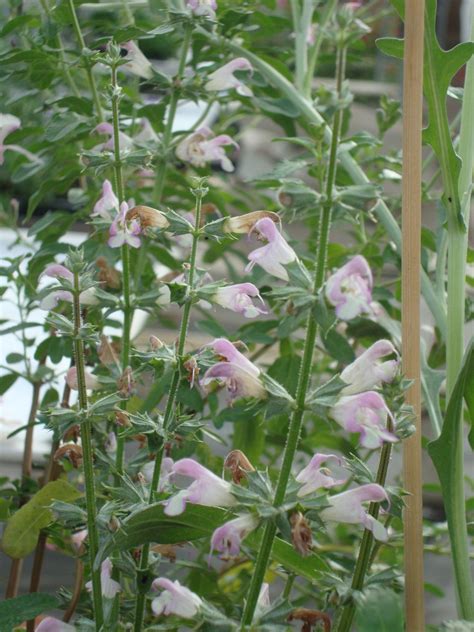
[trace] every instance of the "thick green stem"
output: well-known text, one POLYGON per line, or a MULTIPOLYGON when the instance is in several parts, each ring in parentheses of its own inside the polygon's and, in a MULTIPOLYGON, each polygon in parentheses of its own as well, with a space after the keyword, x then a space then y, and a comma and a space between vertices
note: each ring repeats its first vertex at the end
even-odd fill
MULTIPOLYGON (((188 295, 183 310, 176 356, 176 365, 169 391, 169 395, 163 418, 163 428, 166 433, 175 412, 175 406, 177 393, 181 377, 181 368, 195 287, 195 276, 198 244, 201 231, 200 227, 201 217, 202 200, 204 193, 202 189, 197 189, 196 194, 196 207, 194 232, 189 264, 188 283, 188 295)), ((134 632, 140 632, 142 628, 146 594, 140 590, 142 577, 146 579, 148 567, 149 545, 145 544, 142 550, 137 575, 137 583, 139 590, 136 602, 134 632)), ((162 441, 157 451, 149 494, 148 503, 152 503, 159 485, 161 468, 164 452, 164 442, 162 441)))
MULTIPOLYGON (((365 528, 363 535, 354 572, 351 588, 356 591, 363 590, 365 577, 370 568, 372 561, 372 555, 374 538, 372 532, 365 528)), ((391 443, 385 443, 382 449, 376 478, 376 482, 382 486, 385 484, 391 453, 391 443)), ((336 632, 348 632, 351 628, 356 609, 356 604, 352 601, 344 607, 336 632)), ((379 510, 379 503, 371 503, 367 512, 377 520, 379 510)))
POLYGON ((186 64, 186 60, 191 42, 192 32, 191 27, 185 27, 184 35, 177 74, 174 80, 167 116, 166 124, 163 135, 161 154, 155 180, 153 199, 155 204, 161 203, 168 162, 168 153, 170 148, 172 137, 172 130, 179 99, 180 87, 180 82, 183 76, 186 64))
MULTIPOLYGON (((83 57, 83 62, 86 73, 94 104, 96 116, 100 123, 103 119, 103 114, 96 82, 92 71, 92 67, 91 63, 87 57, 83 57)), ((86 46, 75 8, 74 4, 74 0, 68 0, 68 2, 71 14, 73 28, 76 35, 76 37, 81 48, 81 55, 86 47, 86 46)))
MULTIPOLYGON (((305 408, 306 395, 311 375, 313 356, 317 332, 317 323, 310 309, 306 325, 306 335, 295 400, 295 408, 290 423, 281 467, 275 491, 274 506, 278 508, 284 501, 293 462, 299 441, 305 408)), ((337 167, 337 153, 342 117, 342 110, 337 108, 334 118, 325 190, 326 200, 319 221, 319 227, 318 250, 316 254, 316 265, 313 286, 313 295, 318 294, 324 282, 333 202, 333 191, 337 167)), ((252 622, 260 591, 268 565, 276 532, 275 522, 267 521, 249 588, 246 602, 242 618, 242 630, 252 622)), ((345 71, 345 48, 338 48, 337 59, 337 92, 340 97, 345 71)))
MULTIPOLYGON (((324 125, 324 132, 327 142, 331 137, 331 131, 320 114, 309 100, 295 90, 293 85, 273 67, 253 53, 234 42, 201 29, 198 31, 214 42, 216 46, 225 47, 239 55, 248 59, 256 69, 260 71, 272 85, 276 88, 298 108, 303 118, 309 123, 319 126, 324 125)), ((443 337, 446 337, 446 314, 444 306, 439 300, 429 277, 426 272, 422 269, 422 292, 438 327, 443 337)), ((399 225, 384 202, 380 198, 373 210, 390 238, 394 243, 397 250, 401 254, 401 231, 399 225)), ((339 156, 340 162, 355 184, 369 184, 369 178, 348 151, 342 151, 339 156)))
POLYGON ((96 520, 96 501, 93 456, 91 420, 88 414, 88 403, 85 379, 85 368, 83 343, 79 333, 81 325, 81 311, 79 299, 79 275, 75 271, 74 276, 73 310, 74 326, 74 356, 77 373, 78 395, 81 418, 80 420, 85 489, 88 537, 88 548, 91 572, 92 586, 92 592, 96 630, 100 630, 103 624, 103 611, 100 569, 94 570, 94 563, 97 553, 99 544, 96 520))
MULTIPOLYGON (((461 369, 464 350, 465 279, 468 238, 467 229, 463 231, 458 220, 452 214, 448 220, 448 280, 447 289, 448 301, 447 364, 447 396, 451 395, 461 369)), ((466 523, 464 481, 464 444, 463 419, 461 413, 458 422, 459 434, 454 465, 455 479, 454 489, 450 490, 452 505, 452 514, 448 524, 451 543, 459 618, 474 622, 474 586, 471 575, 469 555, 469 543, 466 523)), ((472 176, 474 157, 474 124, 472 117, 474 106, 474 58, 467 63, 459 142, 459 154, 462 161, 462 166, 458 184, 459 199, 461 200, 461 211, 465 226, 469 226, 470 203, 472 192, 472 176)), ((470 37, 474 40, 474 18, 470 37)))

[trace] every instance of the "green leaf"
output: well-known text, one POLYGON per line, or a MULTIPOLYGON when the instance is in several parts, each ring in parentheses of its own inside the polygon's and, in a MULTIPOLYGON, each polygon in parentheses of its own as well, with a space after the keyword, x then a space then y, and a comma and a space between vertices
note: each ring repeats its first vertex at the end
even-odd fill
POLYGON ((14 373, 10 373, 0 377, 0 395, 3 395, 15 382, 18 379, 19 375, 14 373))
POLYGON ((58 608, 60 604, 56 597, 43 593, 31 593, 8 599, 0 602, 0 632, 11 632, 13 628, 27 620, 29 620, 46 611, 58 608))
POLYGON ((40 531, 53 521, 53 515, 49 507, 53 500, 61 500, 67 502, 73 501, 80 496, 80 492, 64 480, 59 480, 48 483, 40 490, 8 520, 3 537, 2 546, 5 553, 13 558, 23 558, 34 550, 40 531))
MULTIPOLYGON (((426 143, 430 144, 439 161, 443 176, 445 205, 455 216, 460 225, 465 229, 458 191, 458 183, 461 166, 461 161, 454 148, 449 127, 446 102, 451 80, 458 71, 470 58, 474 53, 474 42, 468 42, 460 44, 446 51, 440 47, 436 33, 436 17, 437 5, 436 0, 426 0, 425 9, 425 23, 424 46, 425 53, 424 66, 423 88, 428 107, 428 126, 424 129, 423 138, 426 143)), ((399 57, 403 54, 403 41, 390 38, 384 38, 377 41, 378 48, 387 54, 399 57)), ((404 4, 402 0, 390 0, 403 20, 404 12, 404 4)))
POLYGON ((381 587, 377 587, 366 591, 357 599, 357 612, 355 621, 355 625, 357 632, 403 632, 404 628, 404 615, 401 596, 390 589, 381 587))
MULTIPOLYGON (((128 550, 146 543, 171 544, 193 541, 204 537, 209 538, 213 531, 230 517, 228 512, 219 508, 188 504, 185 511, 180 516, 165 516, 163 505, 159 504, 154 504, 132 515, 122 523, 122 529, 110 535, 100 548, 94 564, 95 568, 99 568, 101 562, 115 550, 128 550)), ((303 558, 286 542, 276 537, 272 553, 273 560, 286 568, 312 581, 318 578, 320 572, 329 570, 322 558, 315 554, 303 558)), ((258 550, 260 544, 262 531, 260 530, 249 535, 244 542, 254 550, 258 550)))
POLYGON ((387 37, 383 38, 376 39, 376 45, 380 51, 389 56, 394 57, 399 59, 403 59, 404 43, 403 39, 396 38, 387 37))

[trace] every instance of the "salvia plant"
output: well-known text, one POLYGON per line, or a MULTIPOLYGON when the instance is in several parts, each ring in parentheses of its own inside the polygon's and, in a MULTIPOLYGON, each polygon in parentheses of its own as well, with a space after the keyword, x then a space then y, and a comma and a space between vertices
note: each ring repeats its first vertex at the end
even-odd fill
MULTIPOLYGON (((9 248, 2 253, 3 301, 15 311, 0 330, 10 345, 0 380, 2 395, 22 380, 30 386, 30 412, 13 434, 25 436, 21 478, 1 480, 0 515, 5 524, 3 539, 7 599, 0 604, 0 630, 10 631, 25 622, 29 631, 147 630, 403 630, 403 508, 406 501, 398 458, 404 440, 413 433, 413 411, 404 401, 410 383, 402 373, 400 359, 400 150, 384 141, 401 117, 399 102, 383 94, 375 112, 374 133, 351 129, 351 73, 363 73, 374 51, 373 27, 381 16, 403 17, 403 1, 355 3, 312 0, 229 2, 210 0, 128 0, 86 4, 69 0, 41 0, 38 4, 9 0, 2 6, 0 147, 2 221, 9 248), (42 591, 43 556, 49 547, 62 554, 75 573, 54 595, 42 591), (51 453, 40 460, 34 448, 40 426, 51 431, 51 453), (181 121, 187 106, 199 112, 184 126, 181 121), (29 579, 21 562, 32 553, 33 563, 29 579), (273 165, 266 159, 271 148, 281 152, 273 165), (18 595, 22 572, 30 592, 18 595), (334 75, 332 83, 318 79, 322 73, 334 75)), ((423 185, 424 200, 435 209, 436 222, 422 233, 422 289, 426 328, 422 352, 426 444, 440 479, 429 488, 443 497, 446 521, 425 520, 425 549, 451 558, 459 621, 438 629, 472 630, 474 595, 471 577, 466 491, 473 487, 465 461, 467 414, 473 410, 474 378, 472 346, 464 353, 464 326, 472 315, 464 294, 468 260, 467 232, 472 185, 474 82, 471 42, 443 51, 435 36, 436 0, 427 0, 425 32, 426 167, 434 164, 423 185), (464 91, 450 88, 453 76, 465 67, 464 91), (446 113, 457 99, 460 114, 451 122, 446 113)), ((380 55, 403 58, 403 39, 379 39, 380 55)))

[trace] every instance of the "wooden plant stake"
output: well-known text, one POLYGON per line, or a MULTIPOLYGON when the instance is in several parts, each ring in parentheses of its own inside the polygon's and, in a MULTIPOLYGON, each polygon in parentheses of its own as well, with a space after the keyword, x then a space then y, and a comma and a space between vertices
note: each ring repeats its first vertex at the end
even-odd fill
POLYGON ((407 392, 406 400, 414 409, 416 417, 416 432, 404 444, 404 487, 410 494, 407 498, 404 516, 405 594, 406 632, 424 632, 424 617, 423 543, 422 528, 422 466, 421 421, 420 350, 420 316, 421 224, 422 141, 423 79, 424 0, 405 0, 405 42, 403 72, 403 175, 402 210, 402 364, 405 377, 415 381, 407 392))

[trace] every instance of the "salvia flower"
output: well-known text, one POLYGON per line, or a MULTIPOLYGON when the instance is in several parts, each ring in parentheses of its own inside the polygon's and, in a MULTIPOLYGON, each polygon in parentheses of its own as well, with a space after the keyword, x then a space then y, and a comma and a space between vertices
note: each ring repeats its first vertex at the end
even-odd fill
POLYGON ((331 417, 348 432, 359 433, 362 446, 371 449, 380 447, 384 441, 397 442, 397 437, 387 430, 387 420, 392 416, 382 396, 373 390, 355 395, 342 396, 330 410, 331 417))
POLYGON ((388 538, 387 530, 381 523, 368 513, 363 504, 365 502, 380 502, 389 500, 386 492, 383 487, 377 484, 366 484, 354 489, 349 490, 333 496, 329 497, 328 501, 330 506, 322 510, 319 515, 323 521, 331 521, 352 524, 360 524, 372 532, 376 539, 385 542, 388 538))
MULTIPOLYGON (((114 134, 113 125, 107 122, 102 122, 95 127, 94 131, 99 134, 109 136, 108 140, 99 146, 99 150, 104 151, 104 150, 113 151, 114 149, 114 134)), ((128 150, 132 148, 134 142, 132 138, 123 132, 119 130, 119 143, 121 151, 128 150)))
POLYGON ((127 213, 126 216, 126 221, 138 220, 142 229, 151 228, 165 229, 165 228, 169 227, 169 222, 164 214, 160 211, 151 207, 142 205, 132 207, 127 213))
MULTIPOLYGON (((71 291, 65 290, 53 290, 42 299, 40 303, 40 308, 44 310, 49 311, 57 307, 60 301, 73 302, 73 295, 71 291)), ((47 265, 41 276, 46 276, 57 279, 64 279, 73 284, 74 278, 73 273, 63 265, 54 263, 47 265)), ((79 296, 79 300, 82 305, 95 305, 99 302, 93 286, 81 292, 79 296)))
POLYGON ((261 587, 258 598, 255 610, 254 617, 254 621, 258 621, 262 616, 270 607, 271 605, 269 589, 269 585, 267 582, 263 582, 261 587))
POLYGON ((287 281, 289 279, 287 271, 284 266, 296 260, 296 254, 283 237, 273 221, 269 218, 264 218, 257 221, 254 227, 259 236, 267 241, 267 244, 251 252, 248 256, 250 263, 246 266, 246 271, 250 271, 256 263, 268 273, 280 279, 287 281))
POLYGON ((102 195, 96 203, 91 214, 92 217, 99 217, 105 220, 112 221, 113 218, 118 211, 119 207, 119 201, 114 192, 110 181, 106 179, 103 183, 102 188, 102 195))
POLYGON ((214 351, 223 361, 218 362, 207 370, 200 383, 207 390, 215 381, 219 382, 225 386, 230 394, 232 400, 244 397, 251 397, 259 399, 264 399, 267 395, 266 391, 260 379, 260 370, 249 360, 244 355, 238 351, 232 343, 225 339, 217 339, 210 345, 214 351))
POLYGON ((194 133, 186 137, 177 145, 176 154, 179 159, 196 167, 203 167, 208 163, 219 162, 223 170, 227 172, 234 172, 234 166, 225 153, 224 147, 229 146, 233 146, 239 150, 239 146, 229 135, 219 135, 214 137, 213 132, 207 127, 202 127, 194 133))
POLYGON ((19 118, 13 115, 0 113, 0 165, 4 164, 4 154, 7 150, 19 153, 25 156, 31 161, 42 162, 42 161, 39 157, 20 146, 15 144, 5 144, 5 140, 7 136, 21 127, 21 122, 19 118))
POLYGON ((166 615, 164 616, 175 615, 183 618, 192 619, 197 615, 202 604, 202 601, 199 596, 180 584, 178 580, 172 581, 163 577, 154 580, 152 584, 152 589, 155 590, 163 589, 160 595, 152 600, 151 607, 155 616, 166 615))
POLYGON ((141 51, 135 42, 131 41, 120 44, 122 50, 123 48, 126 52, 124 59, 127 63, 119 67, 125 69, 138 76, 145 79, 150 79, 153 75, 153 69, 151 63, 141 51))
POLYGON ((134 248, 139 248, 141 244, 140 235, 142 231, 140 222, 137 218, 128 221, 127 216, 129 209, 127 202, 122 202, 119 213, 115 217, 110 227, 108 245, 112 248, 118 248, 126 244, 134 248))
POLYGON ((302 484, 297 493, 299 497, 305 496, 322 488, 330 488, 337 485, 342 484, 345 480, 337 480, 331 476, 331 471, 327 468, 321 466, 329 460, 334 460, 341 464, 341 458, 336 455, 330 454, 316 453, 312 458, 309 464, 299 472, 296 477, 296 481, 302 484))
POLYGON ((236 500, 231 491, 231 484, 216 475, 193 459, 185 458, 174 463, 172 470, 171 475, 182 475, 194 479, 194 482, 186 489, 180 491, 165 502, 165 515, 175 516, 184 512, 187 502, 208 506, 214 506, 229 507, 236 504, 236 500))
POLYGON ((250 233, 258 221, 265 218, 270 218, 273 222, 278 223, 280 220, 278 214, 272 211, 260 210, 241 215, 227 218, 224 223, 223 229, 225 233, 247 234, 250 233))
POLYGON ((241 314, 246 318, 253 318, 263 314, 267 314, 264 301, 261 297, 257 287, 251 283, 241 283, 219 288, 213 296, 211 300, 221 306, 237 313, 241 314), (254 304, 252 300, 254 297, 263 305, 263 309, 254 304))
POLYGON ((373 279, 371 270, 365 258, 358 254, 338 270, 327 280, 325 292, 328 300, 335 308, 335 312, 337 317, 343 320, 350 320, 364 313, 372 313, 372 306, 371 308, 373 279))
POLYGON ((210 17, 214 17, 217 9, 217 4, 216 0, 186 0, 187 7, 197 16, 201 16, 205 15, 210 17))
POLYGON ((76 632, 76 627, 72 625, 53 617, 45 617, 39 624, 36 628, 35 627, 36 632, 76 632))
POLYGON ((340 377, 347 385, 341 392, 345 395, 350 395, 366 391, 392 381, 397 373, 399 365, 399 359, 398 352, 390 341, 382 339, 376 342, 359 356, 356 360, 346 367, 342 372, 340 377), (382 358, 394 354, 396 358, 383 361, 382 358))
MULTIPOLYGON (((169 484, 170 477, 173 473, 173 468, 174 462, 172 458, 168 457, 164 457, 161 462, 159 483, 158 490, 160 493, 166 490, 169 484)), ((155 464, 154 461, 150 461, 144 465, 141 470, 145 478, 146 482, 151 483, 153 476, 154 468, 155 464)))
MULTIPOLYGON (((74 366, 69 368, 66 375, 65 380, 68 386, 73 390, 78 390, 77 366, 74 366)), ((87 389, 94 390, 100 388, 100 381, 93 375, 87 371, 85 371, 85 384, 87 389)))
POLYGON ((245 58, 241 57, 232 60, 212 73, 208 77, 208 81, 205 86, 205 89, 209 91, 217 91, 233 89, 235 88, 238 94, 242 96, 252 96, 252 91, 233 74, 236 71, 248 71, 253 72, 253 68, 251 63, 245 58))
MULTIPOLYGON (((109 599, 113 599, 117 593, 121 591, 120 583, 112 579, 112 572, 113 566, 111 561, 108 557, 101 565, 101 585, 102 593, 103 597, 109 599)), ((92 591, 92 581, 90 581, 85 584, 87 590, 90 592, 92 591)))
POLYGON ((211 551, 215 550, 221 553, 221 557, 225 559, 239 554, 242 540, 252 531, 258 526, 258 520, 250 514, 242 514, 236 518, 225 523, 214 531, 211 538, 211 551))

